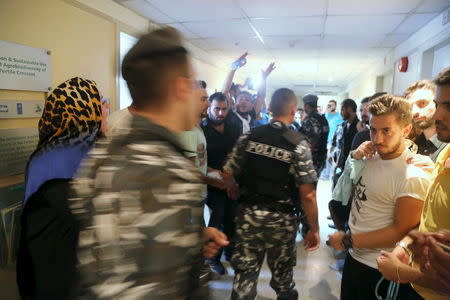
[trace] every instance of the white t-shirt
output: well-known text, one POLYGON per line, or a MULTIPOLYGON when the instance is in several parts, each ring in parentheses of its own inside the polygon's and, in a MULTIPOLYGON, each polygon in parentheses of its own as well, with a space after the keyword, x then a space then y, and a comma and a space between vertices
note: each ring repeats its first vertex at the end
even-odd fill
POLYGON ((248 119, 243 117, 238 113, 236 111, 236 115, 241 119, 243 127, 243 131, 242 134, 244 134, 251 130, 250 129, 251 116, 250 115, 246 116, 248 117, 248 119))
MULTIPOLYGON (((391 226, 394 221, 394 211, 397 199, 403 197, 408 196, 416 199, 425 200, 430 181, 426 172, 416 166, 406 163, 407 158, 412 155, 407 149, 398 157, 391 160, 382 160, 378 155, 373 159, 367 161, 363 171, 362 176, 355 189, 353 199, 349 220, 349 224, 352 234, 370 232, 391 226)), ((352 248, 350 253, 354 259, 364 264, 373 268, 377 268, 376 260, 379 256, 381 250, 392 251, 392 249, 384 248, 366 249, 352 248)))
POLYGON ((107 125, 108 129, 106 135, 109 137, 116 135, 120 132, 129 131, 130 129, 130 123, 132 118, 132 114, 127 108, 121 110, 113 112, 113 113, 109 115, 107 121, 107 125))
MULTIPOLYGON (((184 153, 185 157, 190 158, 195 157, 195 165, 200 171, 203 175, 207 176, 207 148, 206 139, 202 129, 200 127, 196 127, 190 131, 184 131, 178 135, 178 139, 181 145, 185 151, 184 153)), ((206 183, 202 192, 202 197, 206 197, 206 183)))

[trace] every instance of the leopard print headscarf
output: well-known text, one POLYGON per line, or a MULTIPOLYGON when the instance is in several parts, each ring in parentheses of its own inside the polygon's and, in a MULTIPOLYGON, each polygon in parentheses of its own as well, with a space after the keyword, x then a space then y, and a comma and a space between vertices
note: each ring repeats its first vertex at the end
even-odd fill
POLYGON ((76 77, 66 81, 53 90, 46 100, 44 110, 38 126, 39 130, 39 139, 38 148, 45 148, 52 145, 62 144, 64 145, 75 144, 85 137, 97 133, 100 128, 102 119, 101 96, 94 81, 84 79, 76 77))

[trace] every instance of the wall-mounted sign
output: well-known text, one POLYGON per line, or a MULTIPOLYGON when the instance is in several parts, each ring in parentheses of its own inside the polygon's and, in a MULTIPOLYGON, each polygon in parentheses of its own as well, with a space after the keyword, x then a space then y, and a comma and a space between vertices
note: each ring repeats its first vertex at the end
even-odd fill
POLYGON ((51 90, 51 55, 50 51, 43 49, 30 47, 18 44, 0 40, 0 89, 19 90, 42 91, 47 91, 51 90))
POLYGON ((41 117, 44 107, 44 101, 35 100, 29 101, 2 100, 0 100, 0 118, 37 118, 41 117))
POLYGON ((30 156, 36 147, 39 139, 37 128, 20 128, 18 129, 6 129, 0 130, 0 177, 4 177, 12 175, 21 174, 25 172, 26 164, 30 156))

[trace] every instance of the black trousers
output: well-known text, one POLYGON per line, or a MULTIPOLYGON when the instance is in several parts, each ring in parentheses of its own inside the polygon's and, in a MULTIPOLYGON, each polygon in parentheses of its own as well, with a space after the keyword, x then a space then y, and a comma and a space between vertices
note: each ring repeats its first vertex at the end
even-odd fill
MULTIPOLYGON (((376 284, 381 279, 382 275, 378 270, 370 267, 357 261, 349 254, 348 254, 345 262, 341 284, 341 300, 377 300, 375 293, 376 284)), ((401 284, 398 295, 397 300, 424 300, 421 296, 417 294, 410 284, 401 284)), ((385 280, 381 285, 379 291, 379 295, 385 298, 387 293, 389 282, 385 280)))
MULTIPOLYGON (((220 230, 226 234, 230 242, 235 234, 235 224, 234 220, 237 203, 233 200, 228 197, 226 191, 214 190, 208 190, 206 201, 207 206, 211 209, 211 213, 210 218, 208 225, 210 227, 214 227, 220 230)), ((232 242, 231 244, 224 249, 227 260, 231 259, 233 249, 232 242)), ((222 249, 220 249, 215 259, 219 261, 222 254, 222 249)))

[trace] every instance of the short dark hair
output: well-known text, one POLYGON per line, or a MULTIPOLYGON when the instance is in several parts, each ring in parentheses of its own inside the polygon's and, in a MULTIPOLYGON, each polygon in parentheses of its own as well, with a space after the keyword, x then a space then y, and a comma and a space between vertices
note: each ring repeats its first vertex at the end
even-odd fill
POLYGON ((292 99, 296 97, 293 91, 287 88, 281 88, 279 89, 278 89, 273 93, 269 107, 269 109, 273 114, 275 116, 283 116, 288 114, 289 105, 293 102, 292 99))
POLYGON ((369 98, 369 101, 372 101, 377 98, 383 95, 385 95, 388 93, 384 92, 378 92, 374 94, 369 98))
POLYGON ((213 93, 209 98, 209 102, 211 103, 215 100, 221 102, 227 101, 227 98, 225 94, 221 92, 215 92, 217 93, 213 93))
POLYGON ((344 108, 350 107, 354 113, 355 112, 357 111, 357 106, 356 102, 352 99, 348 98, 349 99, 345 99, 342 103, 341 106, 344 108))
POLYGON ((187 50, 181 46, 182 42, 182 38, 179 32, 175 28, 169 27, 165 27, 154 31, 141 37, 137 43, 132 47, 125 57, 122 64, 122 73, 123 77, 126 81, 132 97, 134 106, 139 109, 156 104, 155 101, 159 101, 165 99, 169 92, 166 83, 171 76, 184 76, 189 77, 189 62, 187 50))
POLYGON ((199 87, 203 89, 206 89, 207 88, 207 84, 206 82, 202 80, 198 80, 199 87))
POLYGON ((333 99, 331 100, 327 103, 334 102, 335 105, 337 105, 337 104, 336 100, 333 99))
POLYGON ((411 106, 405 98, 397 96, 390 94, 386 94, 372 101, 369 107, 369 113, 374 116, 378 116, 387 115, 391 114, 396 115, 398 121, 403 125, 407 125, 412 123, 412 115, 411 106))
POLYGON ((367 103, 370 102, 370 98, 372 97, 366 97, 361 100, 361 104, 367 103))
POLYGON ((435 94, 436 86, 432 81, 426 80, 420 80, 415 82, 408 87, 404 93, 403 97, 408 98, 416 91, 422 89, 431 90, 435 94))
POLYGON ((297 108, 297 111, 304 111, 304 109, 302 108, 297 108))
POLYGON ((433 81, 435 84, 436 85, 440 87, 446 85, 450 85, 450 67, 447 67, 440 72, 433 81))

